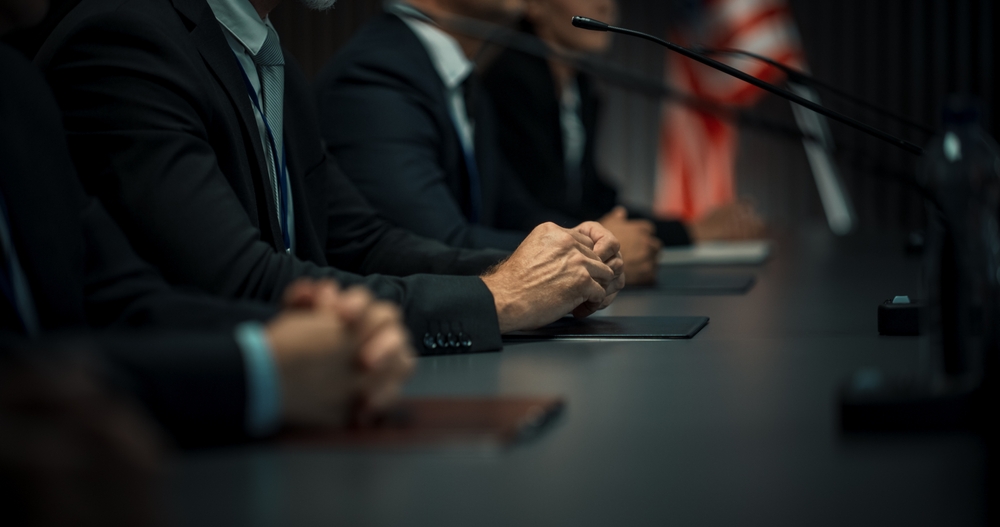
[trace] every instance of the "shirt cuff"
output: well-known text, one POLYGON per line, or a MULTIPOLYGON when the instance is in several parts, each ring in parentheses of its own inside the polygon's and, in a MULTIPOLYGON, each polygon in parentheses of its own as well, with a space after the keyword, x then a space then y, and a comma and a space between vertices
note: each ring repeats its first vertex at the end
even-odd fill
POLYGON ((234 337, 242 353, 246 372, 247 401, 246 412, 246 430, 249 435, 255 437, 265 436, 275 432, 280 424, 281 412, 281 400, 280 383, 272 349, 266 337, 263 325, 258 322, 246 322, 236 327, 234 337))

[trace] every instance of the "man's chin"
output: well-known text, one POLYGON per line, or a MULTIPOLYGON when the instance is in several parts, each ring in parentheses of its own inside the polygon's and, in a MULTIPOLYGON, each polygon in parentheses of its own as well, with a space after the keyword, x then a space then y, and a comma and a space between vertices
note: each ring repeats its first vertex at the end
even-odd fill
POLYGON ((336 0, 299 0, 302 5, 311 10, 319 11, 323 11, 328 10, 334 7, 336 0))

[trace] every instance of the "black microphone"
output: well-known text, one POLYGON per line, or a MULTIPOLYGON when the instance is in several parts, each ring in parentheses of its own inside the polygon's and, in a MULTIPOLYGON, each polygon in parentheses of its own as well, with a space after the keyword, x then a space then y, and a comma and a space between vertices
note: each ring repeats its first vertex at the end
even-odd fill
POLYGON ((573 25, 582 29, 594 31, 605 31, 637 37, 657 43, 675 52, 769 92, 877 138, 917 155, 923 155, 922 148, 869 125, 837 112, 745 73, 737 69, 660 38, 642 32, 614 26, 585 17, 574 17, 572 21, 573 25))
POLYGON ((572 20, 572 24, 576 27, 583 29, 595 31, 609 31, 610 27, 609 24, 585 17, 575 16, 572 20))

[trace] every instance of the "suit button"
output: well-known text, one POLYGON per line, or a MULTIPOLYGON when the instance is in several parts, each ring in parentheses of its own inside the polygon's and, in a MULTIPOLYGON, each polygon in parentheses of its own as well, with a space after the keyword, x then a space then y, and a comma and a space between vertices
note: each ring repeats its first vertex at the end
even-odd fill
POLYGON ((436 336, 436 341, 438 346, 443 348, 448 346, 448 342, 443 334, 439 332, 436 336))
POLYGON ((449 332, 447 336, 449 346, 453 348, 457 348, 461 347, 461 340, 453 333, 449 332))
POLYGON ((437 343, 433 337, 430 333, 425 333, 423 340, 424 347, 430 350, 433 350, 437 348, 437 343))
POLYGON ((472 342, 470 338, 463 333, 459 332, 458 337, 461 346, 467 348, 471 348, 472 342))

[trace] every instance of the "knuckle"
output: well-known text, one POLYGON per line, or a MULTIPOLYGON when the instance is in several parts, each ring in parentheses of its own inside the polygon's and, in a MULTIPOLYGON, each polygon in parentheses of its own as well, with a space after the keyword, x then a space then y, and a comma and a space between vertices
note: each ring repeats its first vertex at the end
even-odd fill
POLYGON ((534 230, 541 233, 545 233, 550 232, 558 228, 555 224, 551 222, 546 222, 537 226, 534 230))

